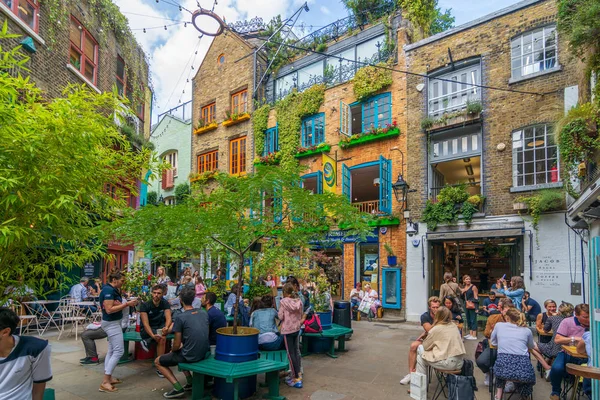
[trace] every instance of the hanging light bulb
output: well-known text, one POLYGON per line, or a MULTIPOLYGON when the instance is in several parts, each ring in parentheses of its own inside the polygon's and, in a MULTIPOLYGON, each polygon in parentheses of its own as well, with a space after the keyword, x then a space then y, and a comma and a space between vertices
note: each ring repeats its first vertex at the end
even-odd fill
POLYGON ((146 28, 143 28, 143 33, 146 33, 146 28))
POLYGON ((165 32, 167 30, 167 26, 165 24, 164 28, 165 32))

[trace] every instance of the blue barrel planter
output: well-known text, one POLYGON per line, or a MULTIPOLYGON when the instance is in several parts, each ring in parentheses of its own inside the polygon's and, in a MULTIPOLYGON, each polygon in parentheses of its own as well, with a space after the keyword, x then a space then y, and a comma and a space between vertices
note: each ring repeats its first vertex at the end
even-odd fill
POLYGON ((388 267, 389 266, 393 266, 397 265, 397 256, 387 256, 388 267))
POLYGON ((317 312, 316 314, 319 316, 321 324, 323 330, 331 329, 332 327, 332 313, 329 311, 325 312, 317 312))
MULTIPOLYGON (((258 359, 258 338, 259 330, 255 328, 243 327, 238 327, 238 332, 235 336, 233 333, 233 327, 225 327, 217 330, 217 342, 216 346, 215 359, 232 363, 239 363, 258 359)), ((227 400, 234 398, 234 387, 233 383, 226 383, 224 378, 215 378, 215 384, 213 393, 216 398, 227 400)), ((252 396, 256 391, 257 376, 251 376, 238 380, 240 398, 246 398, 252 396)))

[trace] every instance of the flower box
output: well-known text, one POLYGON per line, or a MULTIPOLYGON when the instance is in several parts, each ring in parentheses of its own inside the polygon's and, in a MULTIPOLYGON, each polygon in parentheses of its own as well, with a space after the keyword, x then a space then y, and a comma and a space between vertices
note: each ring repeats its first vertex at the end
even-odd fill
POLYGON ((368 225, 372 227, 394 226, 396 226, 400 225, 400 220, 399 218, 391 217, 383 217, 368 222, 368 225))
POLYGON ((330 151, 331 147, 330 145, 326 145, 321 147, 313 150, 309 150, 297 153, 295 156, 297 158, 301 158, 308 157, 310 156, 328 152, 330 151))
POLYGON ((281 160, 281 155, 278 151, 274 153, 269 153, 268 155, 260 157, 256 157, 254 160, 253 164, 256 165, 279 165, 279 164, 281 160))
POLYGON ((217 129, 218 125, 217 122, 212 122, 214 123, 211 123, 202 127, 200 127, 194 130, 194 134, 198 134, 197 135, 201 134, 217 129))
POLYGON ((339 146, 344 149, 346 148, 355 146, 370 142, 388 139, 399 136, 400 134, 400 129, 396 127, 389 129, 386 133, 374 134, 364 134, 354 139, 347 140, 343 140, 339 142, 339 146))
POLYGON ((470 114, 463 112, 458 115, 449 114, 445 117, 443 116, 434 121, 431 127, 426 130, 430 131, 434 131, 443 128, 447 128, 459 126, 468 124, 479 120, 481 115, 480 113, 474 114, 470 114))
POLYGON ((243 113, 245 114, 241 114, 234 119, 229 119, 222 122, 222 125, 226 127, 232 126, 245 121, 249 120, 252 116, 248 113, 243 113))

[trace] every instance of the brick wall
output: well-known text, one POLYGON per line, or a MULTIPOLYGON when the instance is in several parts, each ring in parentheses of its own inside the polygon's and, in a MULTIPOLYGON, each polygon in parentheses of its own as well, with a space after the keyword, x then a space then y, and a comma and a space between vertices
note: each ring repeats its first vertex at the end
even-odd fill
MULTIPOLYGON (((564 109, 563 88, 580 83, 581 64, 571 58, 564 40, 558 35, 558 60, 563 70, 515 83, 509 84, 511 73, 511 55, 510 42, 511 38, 538 27, 556 22, 556 5, 554 1, 543 1, 406 52, 408 69, 412 72, 425 74, 449 64, 448 48, 455 62, 472 57, 481 57, 482 75, 482 85, 529 92, 548 93, 543 96, 520 94, 488 89, 482 91, 483 108, 482 127, 483 140, 482 169, 483 193, 487 198, 486 215, 514 214, 512 204, 515 197, 524 193, 510 193, 512 185, 512 145, 511 132, 519 128, 537 123, 556 121, 564 109), (505 151, 498 151, 496 146, 501 143, 506 145, 505 151)), ((408 118, 408 181, 419 191, 409 196, 412 217, 419 218, 427 199, 427 176, 428 172, 427 137, 420 127, 421 121, 426 114, 426 88, 420 93, 416 88, 419 83, 426 83, 424 78, 409 75, 407 82, 408 118)))

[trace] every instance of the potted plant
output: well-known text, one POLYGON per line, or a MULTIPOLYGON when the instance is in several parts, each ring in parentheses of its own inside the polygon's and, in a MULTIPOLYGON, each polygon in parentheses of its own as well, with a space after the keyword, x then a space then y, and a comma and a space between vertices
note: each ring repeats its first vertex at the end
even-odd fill
POLYGON ((388 266, 393 266, 397 265, 397 257, 394 252, 393 249, 389 243, 385 243, 384 246, 385 249, 388 254, 387 259, 388 266))
POLYGON ((332 314, 333 310, 331 308, 331 287, 324 273, 318 275, 315 280, 316 282, 316 289, 313 295, 313 309, 319 316, 323 330, 332 328, 332 314))
POLYGON ((124 271, 125 279, 122 289, 123 293, 126 293, 130 296, 139 298, 140 302, 144 302, 151 299, 150 289, 156 282, 156 277, 150 274, 149 267, 145 264, 138 261, 138 262, 129 265, 127 270, 125 273, 124 271))

